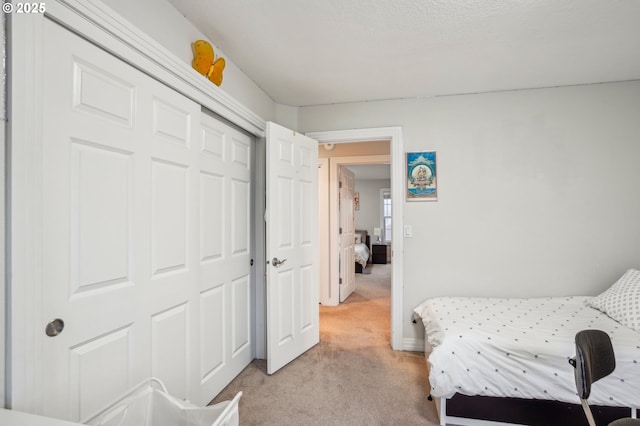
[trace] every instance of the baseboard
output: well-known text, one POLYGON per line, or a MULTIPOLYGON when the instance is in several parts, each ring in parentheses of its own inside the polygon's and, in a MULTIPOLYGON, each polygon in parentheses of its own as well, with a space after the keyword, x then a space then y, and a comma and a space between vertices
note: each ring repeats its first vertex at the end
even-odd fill
POLYGON ((408 338, 404 338, 402 342, 402 350, 406 351, 423 352, 424 352, 424 340, 422 339, 408 338))

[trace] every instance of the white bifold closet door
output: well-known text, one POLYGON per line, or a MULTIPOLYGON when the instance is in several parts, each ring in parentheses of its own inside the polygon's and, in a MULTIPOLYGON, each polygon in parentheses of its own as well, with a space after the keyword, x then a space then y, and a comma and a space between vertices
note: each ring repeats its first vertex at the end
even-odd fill
POLYGON ((149 375, 161 378, 171 394, 204 405, 253 359, 251 318, 251 197, 252 138, 202 112, 197 104, 47 19, 44 26, 43 173, 43 317, 54 326, 64 322, 64 328, 55 338, 45 335, 45 324, 41 324, 44 371, 44 415, 82 422, 149 375))

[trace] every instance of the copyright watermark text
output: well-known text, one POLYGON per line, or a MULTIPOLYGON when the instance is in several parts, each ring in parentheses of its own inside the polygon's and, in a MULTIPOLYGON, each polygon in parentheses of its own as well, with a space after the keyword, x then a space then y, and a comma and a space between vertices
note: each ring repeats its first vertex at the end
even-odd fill
POLYGON ((11 3, 7 2, 2 4, 2 9, 4 13, 9 14, 13 13, 20 14, 38 14, 46 12, 46 3, 42 2, 38 3, 11 3))

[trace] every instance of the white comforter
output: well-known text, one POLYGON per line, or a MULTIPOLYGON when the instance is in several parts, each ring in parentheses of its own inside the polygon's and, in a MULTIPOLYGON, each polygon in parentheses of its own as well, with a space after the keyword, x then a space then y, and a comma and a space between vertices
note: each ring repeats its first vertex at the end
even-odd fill
POLYGON ((640 333, 623 326, 606 315, 584 304, 587 297, 562 297, 527 299, 456 298, 442 298, 428 299, 413 311, 422 318, 428 343, 432 346, 432 352, 426 355, 430 369, 429 376, 432 396, 447 398, 456 394, 559 400, 572 403, 579 403, 574 380, 574 370, 567 360, 575 355, 574 337, 577 331, 590 328, 600 329, 608 333, 614 346, 617 367, 611 375, 594 383, 589 400, 590 404, 640 408, 640 333))
POLYGON ((367 245, 363 243, 356 243, 355 246, 355 261, 360 264, 362 265, 363 269, 367 267, 366 266, 369 256, 369 249, 367 245))

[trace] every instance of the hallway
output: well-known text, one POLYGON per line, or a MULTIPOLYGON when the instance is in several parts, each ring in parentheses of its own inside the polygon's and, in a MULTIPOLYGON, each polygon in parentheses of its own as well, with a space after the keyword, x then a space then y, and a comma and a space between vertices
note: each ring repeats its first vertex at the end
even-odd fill
POLYGON ((254 360, 213 402, 231 399, 237 391, 242 390, 244 394, 240 402, 240 424, 245 425, 378 425, 404 424, 437 425, 435 406, 427 401, 428 389, 427 367, 422 353, 393 351, 390 347, 390 287, 391 265, 375 265, 369 274, 357 274, 357 290, 339 307, 320 307, 320 343, 316 346, 272 376, 265 375, 265 360, 254 360))

